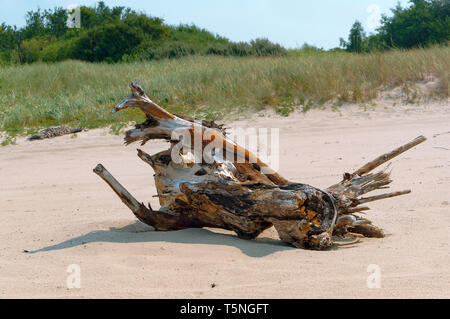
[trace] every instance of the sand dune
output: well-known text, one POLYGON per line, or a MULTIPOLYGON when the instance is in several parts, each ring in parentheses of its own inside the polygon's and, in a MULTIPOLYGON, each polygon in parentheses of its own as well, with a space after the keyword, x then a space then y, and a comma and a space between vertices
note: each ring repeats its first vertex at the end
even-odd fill
MULTIPOLYGON (((382 103, 368 107, 353 105, 343 106, 338 110, 313 110, 305 114, 299 113, 286 118, 271 114, 233 122, 232 126, 280 127, 280 173, 287 178, 319 187, 326 187, 339 180, 343 172, 352 170, 371 159, 422 134, 429 140, 392 161, 393 190, 412 188, 412 194, 371 204, 370 219, 385 230, 387 237, 382 239, 362 239, 360 243, 334 247, 328 251, 309 251, 292 248, 279 241, 275 230, 270 228, 254 241, 240 240, 230 232, 213 229, 192 229, 173 232, 156 232, 138 222, 110 189, 91 170, 100 161, 139 201, 150 201, 153 206, 158 207, 151 169, 136 157, 136 145, 124 147, 120 136, 111 135, 100 129, 78 134, 76 138, 65 136, 47 140, 30 142, 20 139, 17 144, 0 148, 0 242, 0 297, 86 297, 205 298, 295 298, 336 297, 351 298, 450 297, 449 240, 450 210, 450 103, 446 102, 419 105, 397 106, 382 103), (81 288, 67 289, 67 267, 72 264, 79 264, 81 272, 81 288), (379 265, 381 272, 381 288, 369 289, 366 284, 369 264, 379 265)), ((151 154, 166 147, 163 142, 150 142, 142 148, 151 154)))

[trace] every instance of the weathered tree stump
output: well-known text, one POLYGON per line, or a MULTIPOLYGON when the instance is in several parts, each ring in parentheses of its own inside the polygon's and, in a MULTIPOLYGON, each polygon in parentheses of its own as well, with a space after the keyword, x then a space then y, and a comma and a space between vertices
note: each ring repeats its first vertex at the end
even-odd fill
POLYGON ((323 190, 304 184, 291 182, 281 176, 249 151, 227 138, 223 127, 212 121, 204 121, 200 124, 192 118, 172 115, 148 98, 137 82, 131 84, 132 94, 114 108, 113 113, 128 107, 139 107, 148 119, 125 133, 125 145, 140 140, 142 145, 151 139, 162 139, 171 143, 169 149, 150 156, 138 148, 138 156, 152 167, 161 208, 157 211, 139 202, 99 163, 93 171, 106 181, 139 220, 161 231, 167 231, 189 228, 216 227, 234 231, 242 239, 252 239, 273 225, 279 234, 280 239, 296 247, 319 249, 330 247, 333 243, 332 236, 345 236, 350 233, 358 233, 368 237, 384 237, 384 232, 358 213, 370 209, 360 205, 373 201, 409 193, 409 190, 368 197, 360 196, 375 190, 387 188, 392 181, 386 171, 371 173, 375 168, 424 141, 425 137, 421 136, 389 153, 384 154, 352 173, 345 173, 342 181, 323 190), (214 147, 206 151, 213 143, 214 147))

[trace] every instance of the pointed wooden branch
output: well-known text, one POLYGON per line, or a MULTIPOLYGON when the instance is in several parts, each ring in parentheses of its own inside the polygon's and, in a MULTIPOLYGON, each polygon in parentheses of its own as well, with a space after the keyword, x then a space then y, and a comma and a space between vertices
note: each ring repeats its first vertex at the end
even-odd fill
POLYGON ((378 200, 389 198, 402 195, 411 193, 411 190, 403 190, 405 191, 400 191, 389 193, 379 195, 370 197, 362 198, 357 199, 354 204, 356 206, 360 204, 366 203, 378 200))
POLYGON ((202 223, 196 220, 193 220, 187 216, 183 215, 175 215, 162 211, 154 211, 149 204, 147 209, 143 203, 139 203, 109 172, 102 164, 99 164, 92 170, 98 175, 109 185, 122 201, 134 214, 140 221, 153 227, 157 230, 174 230, 188 228, 200 228, 212 225, 202 223))
MULTIPOLYGON (((93 170, 96 174, 100 176, 113 190, 119 197, 122 201, 135 215, 139 214, 141 204, 121 185, 109 172, 102 164, 98 164, 93 170)), ((135 216, 140 219, 142 216, 135 216)))
POLYGON ((356 175, 363 176, 377 167, 383 164, 397 156, 427 140, 424 136, 419 136, 412 141, 401 146, 388 153, 384 154, 369 162, 364 165, 354 172, 352 175, 356 175))
MULTIPOLYGON (((411 193, 411 190, 398 191, 369 197, 358 197, 372 191, 387 188, 392 181, 389 173, 382 171, 375 173, 369 173, 377 167, 387 162, 397 156, 426 140, 425 136, 420 136, 409 142, 399 147, 390 152, 384 154, 367 163, 351 174, 345 172, 343 180, 339 183, 331 186, 326 189, 334 196, 338 203, 340 215, 349 215, 369 209, 358 205, 379 200, 407 194, 411 193)), ((381 229, 375 226, 357 225, 349 226, 343 225, 344 230, 340 229, 334 230, 338 233, 352 232, 374 237, 383 237, 384 235, 381 229)))

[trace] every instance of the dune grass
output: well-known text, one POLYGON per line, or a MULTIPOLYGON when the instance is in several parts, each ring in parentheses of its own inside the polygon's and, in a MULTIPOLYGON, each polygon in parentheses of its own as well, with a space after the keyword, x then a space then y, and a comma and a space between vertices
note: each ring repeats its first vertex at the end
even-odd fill
POLYGON ((145 91, 154 101, 173 112, 192 115, 202 118, 219 118, 249 110, 258 110, 268 106, 275 107, 278 112, 285 115, 297 108, 307 109, 312 106, 330 101, 346 101, 365 102, 375 98, 379 88, 404 85, 422 80, 431 74, 442 82, 436 96, 448 97, 449 87, 449 63, 450 49, 446 47, 367 54, 362 55, 343 53, 308 54, 297 56, 258 58, 190 57, 181 59, 141 63, 111 64, 95 64, 77 61, 68 61, 52 64, 37 63, 33 64, 0 68, 0 131, 6 132, 9 138, 17 135, 30 134, 41 128, 63 124, 91 128, 108 126, 119 127, 122 123, 144 120, 139 111, 130 111, 111 114, 109 110, 129 94, 128 83, 139 78, 145 91))

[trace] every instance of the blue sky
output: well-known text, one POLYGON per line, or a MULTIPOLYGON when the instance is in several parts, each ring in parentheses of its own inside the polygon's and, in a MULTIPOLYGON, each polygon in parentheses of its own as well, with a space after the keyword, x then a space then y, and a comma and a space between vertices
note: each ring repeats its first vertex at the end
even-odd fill
MULTIPOLYGON (((338 46, 340 37, 347 38, 350 27, 356 19, 362 22, 366 32, 374 31, 379 13, 390 15, 390 9, 396 5, 398 0, 240 0, 113 0, 104 2, 110 6, 126 6, 151 15, 164 18, 165 22, 169 24, 192 23, 235 41, 248 41, 262 36, 289 48, 300 47, 304 42, 328 49, 338 46)), ((72 4, 87 5, 93 5, 99 1, 83 0, 64 0, 60 1, 48 0, 0 0, 0 21, 12 25, 23 26, 25 22, 25 12, 39 8, 46 9, 58 6, 66 7, 72 4)), ((400 0, 401 5, 406 5, 408 0, 400 0)))

